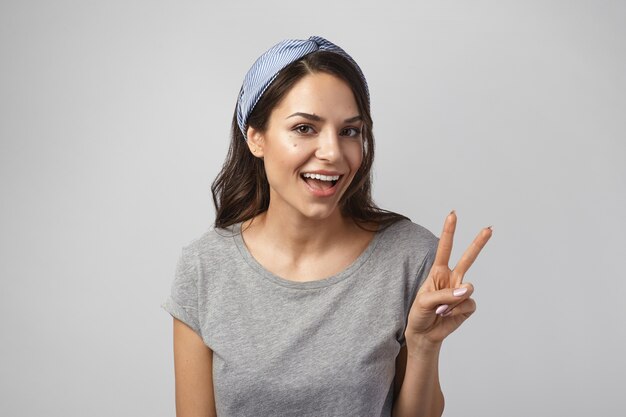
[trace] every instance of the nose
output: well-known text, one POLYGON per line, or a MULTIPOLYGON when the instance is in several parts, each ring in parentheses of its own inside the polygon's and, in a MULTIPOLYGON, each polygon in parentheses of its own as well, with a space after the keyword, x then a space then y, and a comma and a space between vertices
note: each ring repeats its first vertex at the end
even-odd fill
POLYGON ((318 142, 316 152, 315 154, 318 159, 325 160, 333 162, 339 159, 341 155, 340 138, 338 133, 330 130, 324 134, 320 134, 318 137, 318 142))

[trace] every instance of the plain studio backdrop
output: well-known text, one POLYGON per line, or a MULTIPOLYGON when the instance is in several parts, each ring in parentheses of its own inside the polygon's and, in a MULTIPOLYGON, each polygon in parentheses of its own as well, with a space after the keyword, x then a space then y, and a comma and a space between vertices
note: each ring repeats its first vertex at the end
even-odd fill
POLYGON ((444 342, 440 360, 441 383, 446 399, 445 416, 621 416, 626 373, 624 244, 626 203, 626 4, 622 1, 560 1, 302 2, 268 1, 231 5, 207 1, 2 1, 0 8, 0 73, 1 273, 0 416, 174 416, 172 317, 159 307, 169 292, 180 249, 208 229, 215 217, 209 188, 225 159, 234 104, 245 72, 260 54, 281 39, 322 35, 346 49, 361 66, 370 84, 377 152, 374 170, 374 198, 382 207, 402 213, 439 235, 446 213, 455 208, 459 217, 453 264, 481 227, 493 224, 495 234, 465 279, 475 285, 476 313, 444 342))

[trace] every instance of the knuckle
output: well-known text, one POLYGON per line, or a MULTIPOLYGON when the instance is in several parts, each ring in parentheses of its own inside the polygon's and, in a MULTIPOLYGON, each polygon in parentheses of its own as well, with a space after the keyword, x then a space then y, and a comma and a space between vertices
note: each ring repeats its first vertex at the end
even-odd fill
POLYGON ((427 297, 423 296, 425 295, 423 294, 420 296, 416 297, 416 302, 419 308, 423 310, 427 310, 430 303, 427 301, 427 297))

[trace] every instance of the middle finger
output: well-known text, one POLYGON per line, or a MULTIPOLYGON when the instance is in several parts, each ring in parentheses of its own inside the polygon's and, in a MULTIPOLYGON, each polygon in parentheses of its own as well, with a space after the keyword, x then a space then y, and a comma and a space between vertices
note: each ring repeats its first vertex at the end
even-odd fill
POLYGON ((492 235, 492 230, 490 226, 481 230, 481 231, 467 249, 453 270, 453 280, 456 287, 458 287, 462 282, 465 274, 471 266, 492 235))

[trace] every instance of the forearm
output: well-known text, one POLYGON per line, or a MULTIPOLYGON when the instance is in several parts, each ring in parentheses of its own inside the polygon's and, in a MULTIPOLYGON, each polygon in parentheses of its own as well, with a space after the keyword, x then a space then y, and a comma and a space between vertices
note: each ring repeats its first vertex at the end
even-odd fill
POLYGON ((438 370, 438 363, 441 344, 433 345, 419 341, 410 342, 407 338, 407 359, 405 375, 397 398, 394 403, 392 417, 439 417, 443 414, 444 400, 439 381, 438 370))

